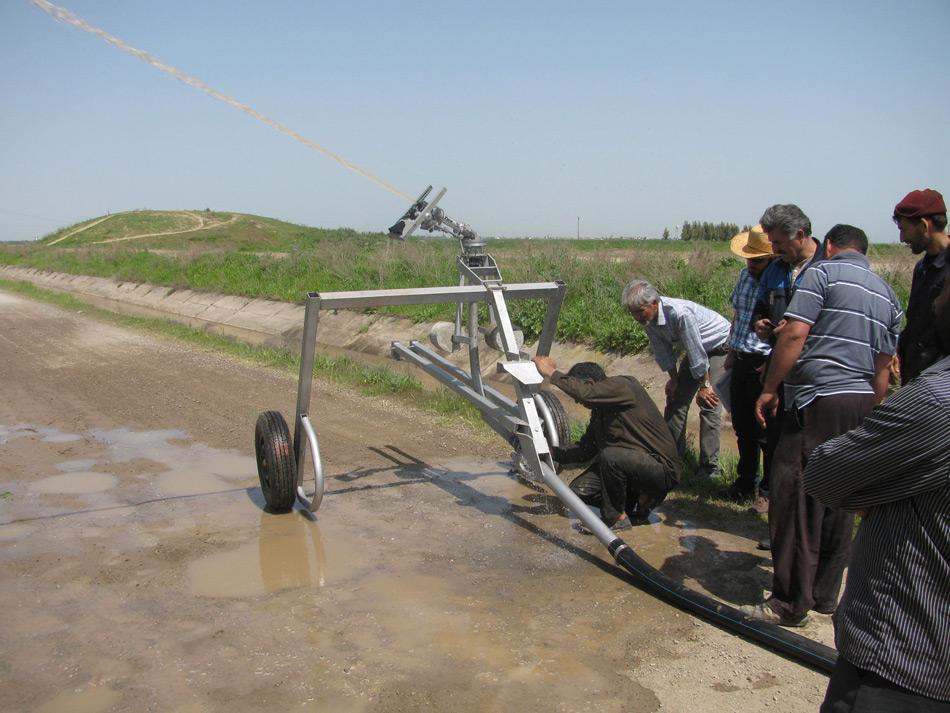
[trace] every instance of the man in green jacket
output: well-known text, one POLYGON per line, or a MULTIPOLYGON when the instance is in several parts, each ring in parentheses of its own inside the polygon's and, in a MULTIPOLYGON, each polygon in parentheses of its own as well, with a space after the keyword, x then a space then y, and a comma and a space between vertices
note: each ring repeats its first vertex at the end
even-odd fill
POLYGON ((552 455, 559 464, 591 462, 585 470, 570 483, 571 490, 586 504, 600 509, 603 522, 614 530, 628 529, 632 522, 646 522, 650 513, 680 480, 680 465, 676 444, 663 416, 638 380, 630 376, 607 377, 602 368, 594 362, 577 363, 565 374, 557 370, 557 364, 548 356, 533 358, 541 375, 591 411, 590 424, 579 442, 553 448, 552 455))

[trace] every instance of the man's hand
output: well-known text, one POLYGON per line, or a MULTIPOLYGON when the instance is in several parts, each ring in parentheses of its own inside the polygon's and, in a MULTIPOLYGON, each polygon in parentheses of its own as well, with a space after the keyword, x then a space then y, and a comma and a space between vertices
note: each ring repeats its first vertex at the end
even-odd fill
POLYGON ((548 356, 537 356, 532 358, 532 362, 536 364, 538 370, 542 377, 546 378, 550 378, 557 369, 555 361, 548 356))
POLYGON ((766 428, 767 424, 767 420, 774 418, 777 414, 779 399, 777 392, 771 392, 763 391, 759 397, 755 405, 755 416, 756 420, 762 428, 766 428))
POLYGON ((670 378, 665 386, 665 390, 666 396, 668 401, 672 399, 675 395, 678 387, 678 380, 675 378, 670 378))
POLYGON ((889 365, 889 384, 899 386, 901 381, 900 359, 896 353, 889 365))
POLYGON ((719 403, 720 399, 712 387, 707 388, 703 387, 698 390, 696 397, 696 404, 701 407, 705 406, 709 408, 715 408, 719 403))
POLYGON ((766 319, 755 321, 754 328, 756 336, 762 341, 768 342, 778 337, 788 321, 784 319, 781 320, 778 325, 774 325, 770 320, 766 319))

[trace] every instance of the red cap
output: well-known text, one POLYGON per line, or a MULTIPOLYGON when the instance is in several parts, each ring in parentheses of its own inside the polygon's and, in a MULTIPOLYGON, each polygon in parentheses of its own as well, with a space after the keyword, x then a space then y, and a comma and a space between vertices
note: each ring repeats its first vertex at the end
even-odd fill
POLYGON ((948 212, 942 195, 937 191, 930 189, 911 191, 894 209, 894 217, 916 218, 948 212))

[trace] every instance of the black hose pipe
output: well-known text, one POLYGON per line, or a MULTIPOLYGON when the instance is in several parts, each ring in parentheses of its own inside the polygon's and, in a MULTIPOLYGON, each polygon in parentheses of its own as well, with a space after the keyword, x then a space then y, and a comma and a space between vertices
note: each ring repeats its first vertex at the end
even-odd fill
POLYGON ((784 653, 819 670, 830 674, 834 670, 838 652, 831 648, 790 631, 782 627, 747 616, 740 611, 676 582, 647 563, 635 553, 629 545, 617 538, 608 545, 609 550, 620 564, 633 575, 638 583, 671 603, 712 623, 724 626, 749 639, 784 653))

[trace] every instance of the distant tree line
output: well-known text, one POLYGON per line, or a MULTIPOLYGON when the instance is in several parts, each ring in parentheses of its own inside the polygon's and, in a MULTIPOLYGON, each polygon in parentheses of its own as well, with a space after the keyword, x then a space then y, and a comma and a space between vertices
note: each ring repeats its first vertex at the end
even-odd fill
POLYGON ((693 221, 683 221, 680 238, 685 241, 709 241, 724 242, 729 241, 740 232, 749 230, 750 225, 740 229, 738 225, 730 223, 716 223, 693 221))

